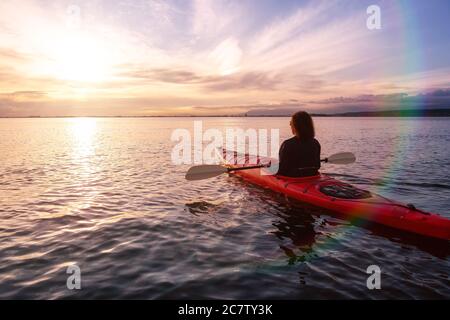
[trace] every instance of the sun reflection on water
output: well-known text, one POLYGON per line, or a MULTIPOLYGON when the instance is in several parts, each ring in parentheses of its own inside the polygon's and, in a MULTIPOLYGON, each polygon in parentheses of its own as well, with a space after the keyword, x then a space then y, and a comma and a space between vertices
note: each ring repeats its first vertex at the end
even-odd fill
POLYGON ((75 151, 81 155, 88 155, 92 150, 94 140, 97 130, 97 119, 93 118, 76 118, 74 119, 70 119, 70 124, 68 125, 68 129, 73 140, 73 144, 75 151))
MULTIPOLYGON (((89 208, 95 200, 99 193, 95 185, 95 181, 98 175, 99 167, 96 158, 96 151, 98 144, 97 138, 98 128, 98 119, 92 118, 75 118, 69 120, 67 127, 69 139, 69 150, 71 162, 71 166, 70 170, 72 176, 70 189, 74 190, 82 199, 70 205, 70 212, 89 208)), ((64 214, 68 214, 66 211, 64 214)))

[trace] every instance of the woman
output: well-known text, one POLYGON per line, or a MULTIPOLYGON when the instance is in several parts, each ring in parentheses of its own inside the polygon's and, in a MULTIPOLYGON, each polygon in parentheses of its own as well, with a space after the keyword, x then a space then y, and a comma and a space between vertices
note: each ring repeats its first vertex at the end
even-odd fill
POLYGON ((315 138, 315 132, 312 118, 307 112, 301 111, 296 113, 292 116, 290 124, 292 132, 295 136, 283 142, 280 148, 279 155, 279 169, 277 174, 279 175, 291 177, 301 177, 317 175, 321 164, 320 157, 321 148, 320 144, 315 138))

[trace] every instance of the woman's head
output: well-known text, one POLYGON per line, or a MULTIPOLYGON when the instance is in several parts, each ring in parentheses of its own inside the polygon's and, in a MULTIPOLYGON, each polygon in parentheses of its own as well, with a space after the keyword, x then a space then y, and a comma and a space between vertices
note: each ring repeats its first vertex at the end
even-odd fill
POLYGON ((298 137, 298 138, 305 139, 312 139, 315 137, 315 133, 313 121, 311 117, 307 112, 303 111, 299 111, 294 114, 291 119, 290 126, 291 124, 292 133, 298 137))

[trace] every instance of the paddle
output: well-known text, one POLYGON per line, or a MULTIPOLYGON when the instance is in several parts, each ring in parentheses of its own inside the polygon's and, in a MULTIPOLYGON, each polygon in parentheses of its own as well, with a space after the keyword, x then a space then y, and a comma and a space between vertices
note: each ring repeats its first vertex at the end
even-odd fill
POLYGON ((329 163, 334 164, 350 164, 355 162, 356 160, 356 158, 354 154, 350 152, 340 152, 342 153, 337 153, 327 158, 321 160, 321 162, 329 163))
MULTIPOLYGON (((221 165, 200 165, 191 167, 187 172, 185 176, 186 180, 201 180, 210 178, 218 176, 224 173, 227 173, 233 171, 248 170, 252 169, 268 167, 269 165, 265 164, 263 165, 258 165, 245 167, 233 168, 228 168, 221 165)), ((349 152, 341 152, 343 153, 338 153, 326 158, 321 160, 321 162, 335 164, 349 164, 355 162, 356 158, 354 154, 349 152)))

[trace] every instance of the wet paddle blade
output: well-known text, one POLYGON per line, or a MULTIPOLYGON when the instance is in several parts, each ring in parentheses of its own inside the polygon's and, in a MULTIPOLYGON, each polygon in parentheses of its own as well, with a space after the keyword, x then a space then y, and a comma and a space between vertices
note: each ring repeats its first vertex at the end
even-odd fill
POLYGON ((355 162, 356 160, 356 158, 354 154, 350 152, 341 152, 343 153, 338 153, 331 156, 327 158, 327 163, 336 164, 350 164, 355 162))
POLYGON ((227 172, 227 168, 224 167, 220 165, 198 165, 200 166, 195 166, 190 168, 187 172, 185 176, 186 180, 191 180, 189 181, 206 179, 210 178, 215 177, 227 172))

